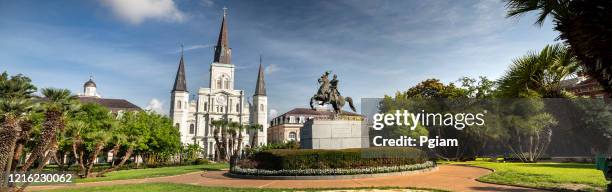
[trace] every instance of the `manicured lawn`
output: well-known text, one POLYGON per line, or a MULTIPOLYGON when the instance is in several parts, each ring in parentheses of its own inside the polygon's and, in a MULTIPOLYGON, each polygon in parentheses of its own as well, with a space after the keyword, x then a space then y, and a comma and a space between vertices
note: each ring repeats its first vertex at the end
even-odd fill
MULTIPOLYGON (((184 184, 162 183, 148 183, 144 184, 119 185, 115 186, 93 187, 80 188, 76 189, 65 189, 51 190, 47 192, 98 192, 96 191, 105 192, 170 192, 168 191, 177 192, 205 191, 208 192, 281 192, 304 191, 316 191, 318 190, 300 189, 270 189, 248 188, 237 188, 215 187, 208 187, 184 184)), ((374 188, 360 188, 364 190, 357 189, 357 191, 369 191, 374 188)), ((429 190, 409 190, 411 191, 428 192, 429 190)), ((384 189, 398 189, 396 188, 381 188, 384 189)), ((432 191, 438 191, 440 190, 430 190, 432 191)), ((348 190, 341 190, 344 191, 350 191, 348 190)))
POLYGON ((229 168, 229 164, 206 164, 202 165, 197 165, 181 166, 169 167, 155 168, 139 169, 121 170, 108 173, 103 177, 80 179, 74 180, 77 182, 87 182, 106 181, 113 180, 134 179, 147 178, 167 176, 178 175, 187 173, 200 171, 207 170, 218 170, 222 169, 229 168))
POLYGON ((535 163, 510 163, 496 162, 474 161, 469 162, 451 163, 452 164, 464 164, 494 169, 494 173, 479 178, 480 181, 504 184, 510 184, 524 186, 539 187, 553 189, 567 189, 576 190, 599 191, 604 191, 606 187, 607 183, 601 171, 595 169, 594 164, 578 163, 552 163, 547 162, 535 163))

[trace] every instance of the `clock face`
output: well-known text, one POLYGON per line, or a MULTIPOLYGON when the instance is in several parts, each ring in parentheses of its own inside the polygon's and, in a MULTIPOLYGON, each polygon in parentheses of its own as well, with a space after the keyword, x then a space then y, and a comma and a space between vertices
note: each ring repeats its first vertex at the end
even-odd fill
POLYGON ((225 104, 225 102, 226 100, 224 96, 217 96, 217 98, 216 99, 218 104, 225 104))

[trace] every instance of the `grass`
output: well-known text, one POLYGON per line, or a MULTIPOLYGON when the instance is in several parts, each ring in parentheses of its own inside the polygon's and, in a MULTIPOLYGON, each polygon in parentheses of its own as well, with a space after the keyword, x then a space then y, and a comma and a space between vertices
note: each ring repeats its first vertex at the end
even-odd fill
MULTIPOLYGON (((217 187, 209 187, 192 185, 184 184, 162 183, 148 183, 144 184, 138 184, 122 185, 110 186, 94 187, 90 187, 71 189, 64 189, 50 190, 46 192, 81 192, 85 191, 90 192, 98 192, 96 191, 105 192, 166 192, 170 191, 175 192, 200 191, 213 192, 272 192, 313 191, 320 191, 325 189, 272 189, 250 188, 239 188, 217 187)), ((441 190, 415 189, 415 191, 437 191, 442 192, 441 190)), ((364 189, 364 191, 368 191, 375 188, 355 188, 355 190, 364 189)), ((397 188, 376 188, 377 189, 399 189, 397 188)), ((350 189, 342 189, 345 190, 352 190, 350 189)))
POLYGON ((77 179, 74 181, 78 183, 87 182, 108 181, 113 180, 136 179, 158 177, 177 175, 193 172, 201 171, 206 170, 218 170, 227 168, 230 166, 227 164, 205 164, 201 165, 192 165, 184 166, 166 167, 158 168, 136 169, 124 170, 116 171, 105 174, 105 177, 101 177, 80 179, 77 179))
POLYGON ((464 164, 486 168, 495 169, 494 173, 479 178, 480 181, 501 184, 505 184, 561 190, 603 191, 608 183, 600 170, 596 170, 594 164, 580 163, 556 163, 550 162, 528 163, 508 163, 498 162, 476 161, 470 161, 466 162, 457 162, 448 164, 464 164))

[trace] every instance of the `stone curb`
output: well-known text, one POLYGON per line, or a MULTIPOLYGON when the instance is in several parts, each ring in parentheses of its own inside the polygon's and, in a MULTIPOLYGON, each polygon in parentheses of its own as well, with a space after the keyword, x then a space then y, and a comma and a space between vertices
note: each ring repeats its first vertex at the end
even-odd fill
POLYGON ((332 175, 310 176, 265 176, 245 175, 235 174, 227 172, 228 173, 223 174, 228 177, 243 179, 250 179, 273 180, 338 180, 349 179, 370 178, 377 177, 394 176, 409 175, 428 172, 434 171, 438 171, 438 166, 433 167, 417 170, 398 172, 385 173, 369 174, 347 175, 332 175))

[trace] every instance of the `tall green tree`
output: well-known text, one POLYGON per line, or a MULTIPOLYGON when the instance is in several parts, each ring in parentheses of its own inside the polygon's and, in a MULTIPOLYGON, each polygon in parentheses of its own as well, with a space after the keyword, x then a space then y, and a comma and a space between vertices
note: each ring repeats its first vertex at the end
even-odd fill
POLYGON ((147 129, 148 135, 146 140, 146 143, 142 143, 138 149, 138 150, 144 154, 146 162, 151 165, 155 165, 159 162, 163 161, 167 161, 180 151, 181 144, 180 143, 180 135, 179 130, 172 126, 172 120, 162 115, 149 111, 143 111, 139 113, 148 119, 147 129), (146 151, 145 146, 141 145, 146 144, 146 151))
POLYGON ((571 52, 576 56, 587 73, 598 81, 608 93, 612 93, 612 53, 612 30, 609 29, 612 24, 612 1, 606 0, 506 0, 507 16, 512 17, 519 16, 529 12, 537 12, 538 18, 535 23, 541 26, 548 17, 551 17, 554 24, 554 29, 560 32, 559 38, 565 41, 570 47, 571 52))
POLYGON ((501 118, 500 125, 507 132, 502 138, 502 142, 512 153, 517 158, 524 162, 537 162, 539 158, 545 154, 551 141, 553 132, 552 128, 558 124, 557 120, 549 113, 545 109, 545 105, 542 99, 537 97, 537 94, 519 99, 509 101, 501 105, 503 108, 498 113, 501 118))
POLYGON ((80 109, 72 114, 71 120, 76 122, 74 124, 70 124, 68 133, 74 137, 73 150, 75 154, 77 154, 80 171, 79 175, 82 177, 88 177, 93 176, 92 171, 97 159, 103 150, 109 143, 112 137, 113 133, 117 132, 117 123, 113 116, 107 108, 98 104, 90 103, 82 105, 80 109))

